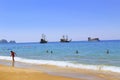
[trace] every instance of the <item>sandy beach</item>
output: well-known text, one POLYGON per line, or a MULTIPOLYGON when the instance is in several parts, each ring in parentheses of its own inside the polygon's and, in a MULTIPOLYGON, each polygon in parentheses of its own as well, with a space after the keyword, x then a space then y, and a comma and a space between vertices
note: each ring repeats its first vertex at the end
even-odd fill
POLYGON ((26 64, 18 62, 17 61, 15 67, 13 67, 9 65, 6 64, 6 63, 10 63, 9 61, 5 61, 1 60, 1 62, 3 62, 1 66, 0 64, 0 80, 120 80, 119 73, 103 72, 99 71, 101 72, 97 71, 89 70, 80 69, 66 68, 59 67, 55 66, 45 65, 35 65, 37 66, 30 64, 26 64), (19 63, 19 67, 17 66, 19 63), (4 65, 5 63, 6 65, 4 65), (23 66, 25 67, 22 67, 23 66))
POLYGON ((81 79, 70 78, 57 76, 49 75, 45 73, 39 71, 28 69, 23 69, 11 67, 0 65, 0 80, 83 80, 81 79))

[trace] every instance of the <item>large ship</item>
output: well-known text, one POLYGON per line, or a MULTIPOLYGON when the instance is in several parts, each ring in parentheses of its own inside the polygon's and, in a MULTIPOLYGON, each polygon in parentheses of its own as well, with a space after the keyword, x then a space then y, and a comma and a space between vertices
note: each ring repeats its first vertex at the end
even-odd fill
POLYGON ((71 42, 72 40, 73 39, 69 40, 68 41, 68 36, 64 36, 63 34, 63 36, 60 40, 60 42, 71 42))
POLYGON ((48 41, 46 39, 46 35, 42 34, 42 39, 41 37, 40 43, 47 43, 48 41))
POLYGON ((94 38, 88 37, 88 41, 100 41, 99 38, 94 38))

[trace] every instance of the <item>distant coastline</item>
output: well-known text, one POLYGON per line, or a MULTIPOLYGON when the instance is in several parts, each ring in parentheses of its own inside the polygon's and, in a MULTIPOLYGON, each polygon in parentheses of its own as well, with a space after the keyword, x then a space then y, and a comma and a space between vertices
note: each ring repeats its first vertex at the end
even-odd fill
POLYGON ((7 41, 6 39, 2 39, 1 38, 0 43, 16 43, 16 41, 14 40, 7 41))

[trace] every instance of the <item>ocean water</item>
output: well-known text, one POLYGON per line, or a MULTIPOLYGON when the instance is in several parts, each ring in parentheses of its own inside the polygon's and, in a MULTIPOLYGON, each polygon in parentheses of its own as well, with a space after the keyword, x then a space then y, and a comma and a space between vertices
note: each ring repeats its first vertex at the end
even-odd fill
POLYGON ((17 55, 15 58, 16 61, 27 63, 38 64, 57 65, 55 66, 66 67, 76 68, 87 69, 98 70, 109 71, 116 72, 120 73, 120 40, 110 40, 106 41, 94 42, 82 41, 66 43, 54 42, 50 42, 46 44, 34 43, 25 43, 7 44, 0 44, 0 59, 7 60, 11 60, 10 53, 11 50, 15 51, 17 55), (107 54, 107 50, 109 50, 109 54, 107 54), (78 51, 78 53, 75 52, 78 51))

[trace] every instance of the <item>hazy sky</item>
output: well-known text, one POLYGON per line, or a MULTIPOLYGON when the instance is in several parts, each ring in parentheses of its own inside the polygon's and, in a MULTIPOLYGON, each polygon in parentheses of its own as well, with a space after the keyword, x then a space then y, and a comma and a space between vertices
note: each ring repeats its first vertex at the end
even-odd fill
POLYGON ((76 41, 87 40, 88 37, 98 37, 103 40, 112 39, 120 39, 120 0, 0 0, 0 39, 15 40, 17 41, 15 42, 37 42, 40 40, 41 36, 42 33, 46 34, 48 41, 59 41, 59 40, 62 36, 63 35, 68 35, 70 39, 71 38, 76 41))

